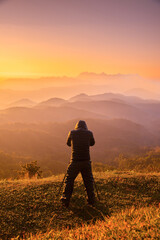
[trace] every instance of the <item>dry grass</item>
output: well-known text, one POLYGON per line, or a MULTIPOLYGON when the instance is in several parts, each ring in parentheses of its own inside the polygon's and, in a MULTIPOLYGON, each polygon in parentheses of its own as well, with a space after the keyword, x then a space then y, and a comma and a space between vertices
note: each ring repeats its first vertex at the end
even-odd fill
POLYGON ((155 173, 145 174, 130 172, 121 172, 111 171, 113 172, 94 173, 96 183, 101 199, 93 209, 86 204, 84 187, 80 176, 76 182, 69 210, 62 208, 57 194, 64 175, 50 177, 45 179, 21 180, 8 180, 0 181, 0 201, 1 205, 0 212, 0 239, 60 239, 145 239, 149 238, 156 239, 157 234, 160 234, 159 224, 160 180, 160 174, 155 173))
POLYGON ((31 235, 27 237, 28 240, 32 240, 45 239, 43 240, 52 239, 62 239, 69 240, 73 239, 80 240, 98 240, 115 239, 119 239, 123 240, 124 239, 128 240, 135 239, 159 239, 160 233, 160 207, 147 207, 136 209, 135 207, 131 207, 131 208, 121 212, 109 218, 106 217, 105 221, 98 220, 95 224, 85 224, 80 227, 69 230, 70 229, 63 229, 62 231, 48 230, 45 234, 39 233, 35 235, 31 235))

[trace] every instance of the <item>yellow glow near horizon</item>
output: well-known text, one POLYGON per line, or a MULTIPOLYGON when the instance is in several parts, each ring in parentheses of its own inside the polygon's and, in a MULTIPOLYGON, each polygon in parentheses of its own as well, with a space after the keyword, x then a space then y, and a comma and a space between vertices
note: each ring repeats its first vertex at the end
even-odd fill
POLYGON ((60 1, 41 0, 25 1, 16 0, 14 1, 2 1, 0 7, 0 78, 12 78, 16 77, 21 78, 37 78, 45 76, 76 76, 83 72, 92 72, 99 73, 104 72, 108 74, 137 74, 143 77, 153 79, 160 79, 160 30, 159 26, 160 18, 159 10, 160 4, 156 1, 140 1, 108 1, 110 0, 95 1, 91 4, 87 1, 68 1, 64 0, 60 1))
POLYGON ((30 60, 30 64, 25 66, 25 64, 13 64, 12 66, 12 61, 10 64, 4 65, 1 64, 0 70, 0 81, 1 79, 10 78, 22 78, 20 77, 27 78, 37 78, 41 77, 60 76, 76 77, 77 76, 82 72, 93 72, 98 74, 99 73, 105 72, 107 74, 138 74, 141 76, 148 78, 155 79, 159 79, 160 81, 159 67, 155 66, 151 68, 146 68, 146 66, 141 66, 141 70, 138 66, 127 67, 127 62, 126 64, 117 66, 118 64, 114 66, 109 66, 105 67, 105 64, 100 65, 102 66, 97 66, 97 63, 93 62, 87 62, 83 61, 83 63, 76 63, 79 61, 75 61, 68 63, 64 62, 58 63, 59 62, 40 61, 30 60))
MULTIPOLYGON (((110 39, 106 39, 106 45, 101 46, 101 38, 97 38, 96 40, 86 39, 84 41, 75 35, 73 39, 60 33, 56 38, 50 37, 50 32, 48 29, 43 36, 37 29, 30 29, 18 27, 8 28, 1 27, 0 52, 0 78, 25 77, 36 78, 46 76, 69 76, 74 77, 78 75, 82 72, 92 72, 99 73, 104 72, 108 74, 115 74, 119 73, 124 74, 138 74, 144 77, 155 79, 160 79, 159 56, 158 52, 152 56, 152 50, 149 51, 148 55, 141 45, 141 51, 139 52, 132 46, 136 47, 137 45, 128 40, 127 44, 124 47, 124 43, 117 45, 116 35, 110 39)), ((87 34, 87 30, 84 30, 84 34, 87 34)))

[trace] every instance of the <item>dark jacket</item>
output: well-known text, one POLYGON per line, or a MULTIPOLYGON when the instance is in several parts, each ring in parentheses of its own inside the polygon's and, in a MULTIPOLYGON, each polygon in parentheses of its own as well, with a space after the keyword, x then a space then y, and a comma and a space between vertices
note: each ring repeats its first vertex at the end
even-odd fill
POLYGON ((75 130, 70 131, 68 135, 67 144, 69 147, 70 145, 72 149, 71 156, 71 160, 74 161, 86 161, 90 160, 90 158, 89 147, 94 145, 95 143, 95 141, 92 132, 88 130, 87 126, 85 122, 85 121, 80 120, 76 125, 75 128, 75 130))

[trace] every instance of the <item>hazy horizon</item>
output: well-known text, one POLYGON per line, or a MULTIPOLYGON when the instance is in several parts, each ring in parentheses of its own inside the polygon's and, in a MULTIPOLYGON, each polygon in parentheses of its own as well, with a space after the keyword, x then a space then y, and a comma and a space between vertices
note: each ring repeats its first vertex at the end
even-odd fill
POLYGON ((71 0, 67 1, 36 0, 31 1, 19 0, 4 0, 0 2, 0 29, 1 33, 0 44, 0 78, 11 77, 26 77, 57 76, 62 76, 66 75, 72 77, 76 76, 81 72, 85 71, 98 73, 105 72, 109 74, 137 74, 148 79, 154 79, 160 81, 160 32, 159 28, 160 16, 160 2, 156 0, 136 0, 132 1, 124 0, 119 1, 115 0, 99 0, 75 1, 71 0))
POLYGON ((4 0, 0 2, 0 30, 1 34, 0 41, 0 107, 23 98, 28 98, 34 101, 43 101, 49 98, 58 97, 67 99, 78 94, 83 93, 91 95, 96 94, 100 94, 109 92, 141 97, 145 99, 160 99, 160 30, 159 26, 160 18, 160 3, 156 0, 136 0, 132 1, 124 0, 99 0, 75 1, 71 0, 67 1, 35 0, 31 1, 19 0, 4 0))
POLYGON ((90 95, 94 95, 108 93, 122 94, 128 96, 134 96, 139 97, 143 99, 147 99, 160 100, 160 82, 155 80, 146 79, 142 77, 137 74, 117 74, 113 75, 104 73, 104 72, 99 74, 91 72, 84 72, 75 77, 66 77, 68 76, 58 77, 53 76, 51 77, 44 77, 35 79, 31 78, 12 78, 1 81, 0 86, 0 108, 2 109, 8 107, 13 103, 22 99, 28 99, 32 101, 38 102, 47 100, 50 98, 54 98, 56 97, 66 99, 66 100, 76 95, 83 93, 90 95))

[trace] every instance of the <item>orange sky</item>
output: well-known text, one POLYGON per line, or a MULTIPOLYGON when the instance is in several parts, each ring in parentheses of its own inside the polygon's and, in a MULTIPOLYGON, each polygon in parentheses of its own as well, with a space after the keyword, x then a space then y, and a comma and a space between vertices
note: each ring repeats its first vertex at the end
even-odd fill
POLYGON ((160 79, 160 30, 159 26, 160 18, 160 5, 158 1, 144 0, 138 0, 132 1, 122 0, 121 4, 116 0, 85 1, 75 4, 76 1, 70 0, 67 5, 65 1, 38 0, 34 0, 29 3, 23 0, 8 1, 3 0, 0 4, 0 77, 29 77, 35 77, 57 75, 61 75, 75 76, 84 71, 100 73, 105 72, 109 74, 114 74, 118 73, 127 74, 138 74, 145 77, 153 79, 160 79))

